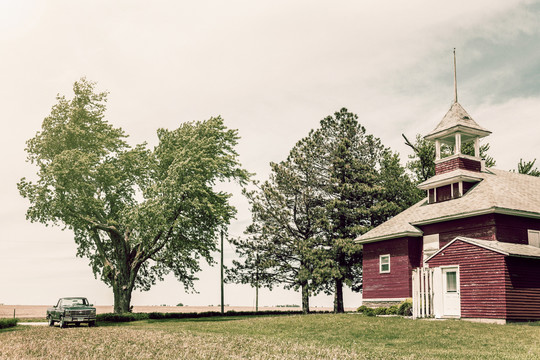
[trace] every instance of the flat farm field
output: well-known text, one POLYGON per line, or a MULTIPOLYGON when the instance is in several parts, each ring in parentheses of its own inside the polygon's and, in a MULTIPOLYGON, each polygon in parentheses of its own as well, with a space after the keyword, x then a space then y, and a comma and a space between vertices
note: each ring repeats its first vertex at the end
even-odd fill
MULTIPOLYGON (((32 318, 34 319, 41 318, 45 319, 46 309, 52 305, 0 305, 0 318, 12 318, 15 312, 15 317, 21 320, 32 318)), ((149 313, 153 312, 170 313, 183 313, 220 311, 220 306, 133 306, 133 312, 149 313)), ((224 311, 255 311, 255 307, 229 306, 225 306, 224 311)), ((301 308, 289 307, 259 307, 260 311, 283 310, 301 310, 301 308)), ((113 306, 104 306, 96 305, 97 314, 109 313, 113 313, 113 306)), ((333 308, 321 308, 313 307, 311 311, 331 311, 333 308)), ((354 311, 356 308, 346 308, 346 311, 354 311)))
POLYGON ((432 321, 397 318, 367 317, 357 314, 310 314, 310 315, 227 317, 173 320, 147 320, 121 324, 100 323, 98 327, 90 328, 85 326, 63 329, 45 326, 20 326, 0 331, 0 359, 41 359, 46 358, 69 359, 305 359, 540 359, 540 327, 529 324, 496 325, 456 321, 432 321))

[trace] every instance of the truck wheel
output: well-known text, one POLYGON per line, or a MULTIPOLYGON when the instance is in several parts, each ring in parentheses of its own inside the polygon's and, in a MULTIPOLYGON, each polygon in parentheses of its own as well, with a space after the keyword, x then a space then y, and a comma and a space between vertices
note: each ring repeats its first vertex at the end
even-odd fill
POLYGON ((60 320, 60 328, 65 328, 67 327, 67 323, 64 321, 64 317, 61 317, 60 320))
POLYGON ((96 326, 96 321, 90 321, 88 324, 89 327, 93 327, 96 326))
POLYGON ((55 323, 52 317, 53 316, 49 316, 48 323, 48 325, 52 327, 53 325, 54 327, 54 323, 55 323))
POLYGON ((75 325, 76 327, 80 327, 81 323, 80 322, 76 322, 75 325))

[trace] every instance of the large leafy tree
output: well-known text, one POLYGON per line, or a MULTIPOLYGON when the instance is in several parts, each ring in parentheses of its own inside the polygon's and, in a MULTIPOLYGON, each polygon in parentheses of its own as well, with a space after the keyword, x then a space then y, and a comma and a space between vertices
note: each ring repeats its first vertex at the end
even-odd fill
POLYGON ((152 151, 144 144, 132 147, 125 140, 126 136, 122 129, 114 127, 104 120, 107 92, 95 92, 95 84, 83 78, 73 85, 74 96, 71 100, 60 95, 49 116, 44 119, 41 130, 27 144, 28 160, 38 167, 37 180, 32 182, 24 178, 17 184, 21 194, 31 202, 26 217, 32 221, 63 226, 73 231, 78 250, 77 256, 88 258, 94 274, 114 290, 114 312, 128 312, 130 307, 132 289, 147 290, 165 275, 171 272, 188 288, 192 288, 201 257, 212 263, 211 252, 216 249, 216 232, 234 216, 235 210, 228 202, 230 195, 213 189, 216 182, 234 180, 244 183, 249 175, 240 166, 235 148, 238 138, 237 132, 226 128, 219 117, 200 122, 185 123, 175 130, 158 129, 159 143, 152 151))
POLYGON ((324 213, 321 200, 318 168, 313 166, 318 155, 314 152, 320 149, 313 146, 307 138, 298 142, 291 151, 286 161, 271 164, 272 171, 269 180, 257 186, 256 190, 244 192, 250 204, 252 213, 252 223, 245 231, 246 237, 232 240, 241 259, 234 261, 233 266, 229 271, 229 279, 233 281, 271 288, 276 285, 282 285, 287 289, 301 289, 303 313, 309 312, 309 296, 314 292, 312 275, 319 259, 315 257, 314 249, 322 244, 322 231, 320 223, 324 213))

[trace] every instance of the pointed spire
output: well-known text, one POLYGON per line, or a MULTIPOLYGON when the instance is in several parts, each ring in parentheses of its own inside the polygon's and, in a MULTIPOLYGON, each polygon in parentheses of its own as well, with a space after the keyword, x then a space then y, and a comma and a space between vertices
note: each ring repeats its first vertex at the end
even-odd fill
POLYGON ((457 85, 456 47, 453 49, 454 71, 454 101, 449 110, 434 130, 433 130, 423 138, 430 140, 440 140, 453 141, 453 136, 457 132, 462 133, 465 137, 470 139, 473 136, 483 137, 488 136, 491 132, 477 124, 463 108, 458 102, 457 85))
POLYGON ((456 51, 455 47, 453 51, 454 61, 454 89, 455 97, 454 102, 456 103, 458 102, 457 89, 457 77, 456 60, 456 51))

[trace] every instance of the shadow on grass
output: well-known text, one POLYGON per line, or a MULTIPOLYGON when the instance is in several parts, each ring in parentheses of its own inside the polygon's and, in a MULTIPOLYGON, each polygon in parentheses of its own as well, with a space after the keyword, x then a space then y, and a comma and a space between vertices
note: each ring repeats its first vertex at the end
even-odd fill
POLYGON ((16 327, 12 327, 0 329, 0 334, 9 332, 14 331, 22 331, 24 327, 25 326, 14 326, 16 327))
POLYGON ((112 322, 98 321, 96 325, 96 327, 113 327, 126 326, 130 324, 131 323, 137 323, 145 320, 139 320, 141 321, 125 322, 112 322))
POLYGON ((527 326, 540 326, 540 321, 521 321, 519 322, 515 322, 509 323, 510 325, 527 326))
POLYGON ((245 319, 248 317, 233 317, 229 316, 227 317, 218 317, 196 318, 174 319, 149 319, 147 322, 151 323, 158 322, 172 321, 181 322, 224 322, 235 321, 245 319))
MULTIPOLYGON (((178 323, 206 323, 223 322, 227 322, 243 320, 247 319, 260 318, 261 316, 226 316, 222 317, 203 317, 199 318, 161 319, 148 319, 126 322, 114 322, 98 321, 97 326, 109 327, 120 326, 128 326, 131 324, 140 324, 144 323, 148 324, 165 323, 177 322, 178 323)), ((269 317, 268 315, 263 317, 269 317)))
POLYGON ((46 322, 48 321, 46 317, 39 317, 35 318, 19 318, 19 322, 46 322))

